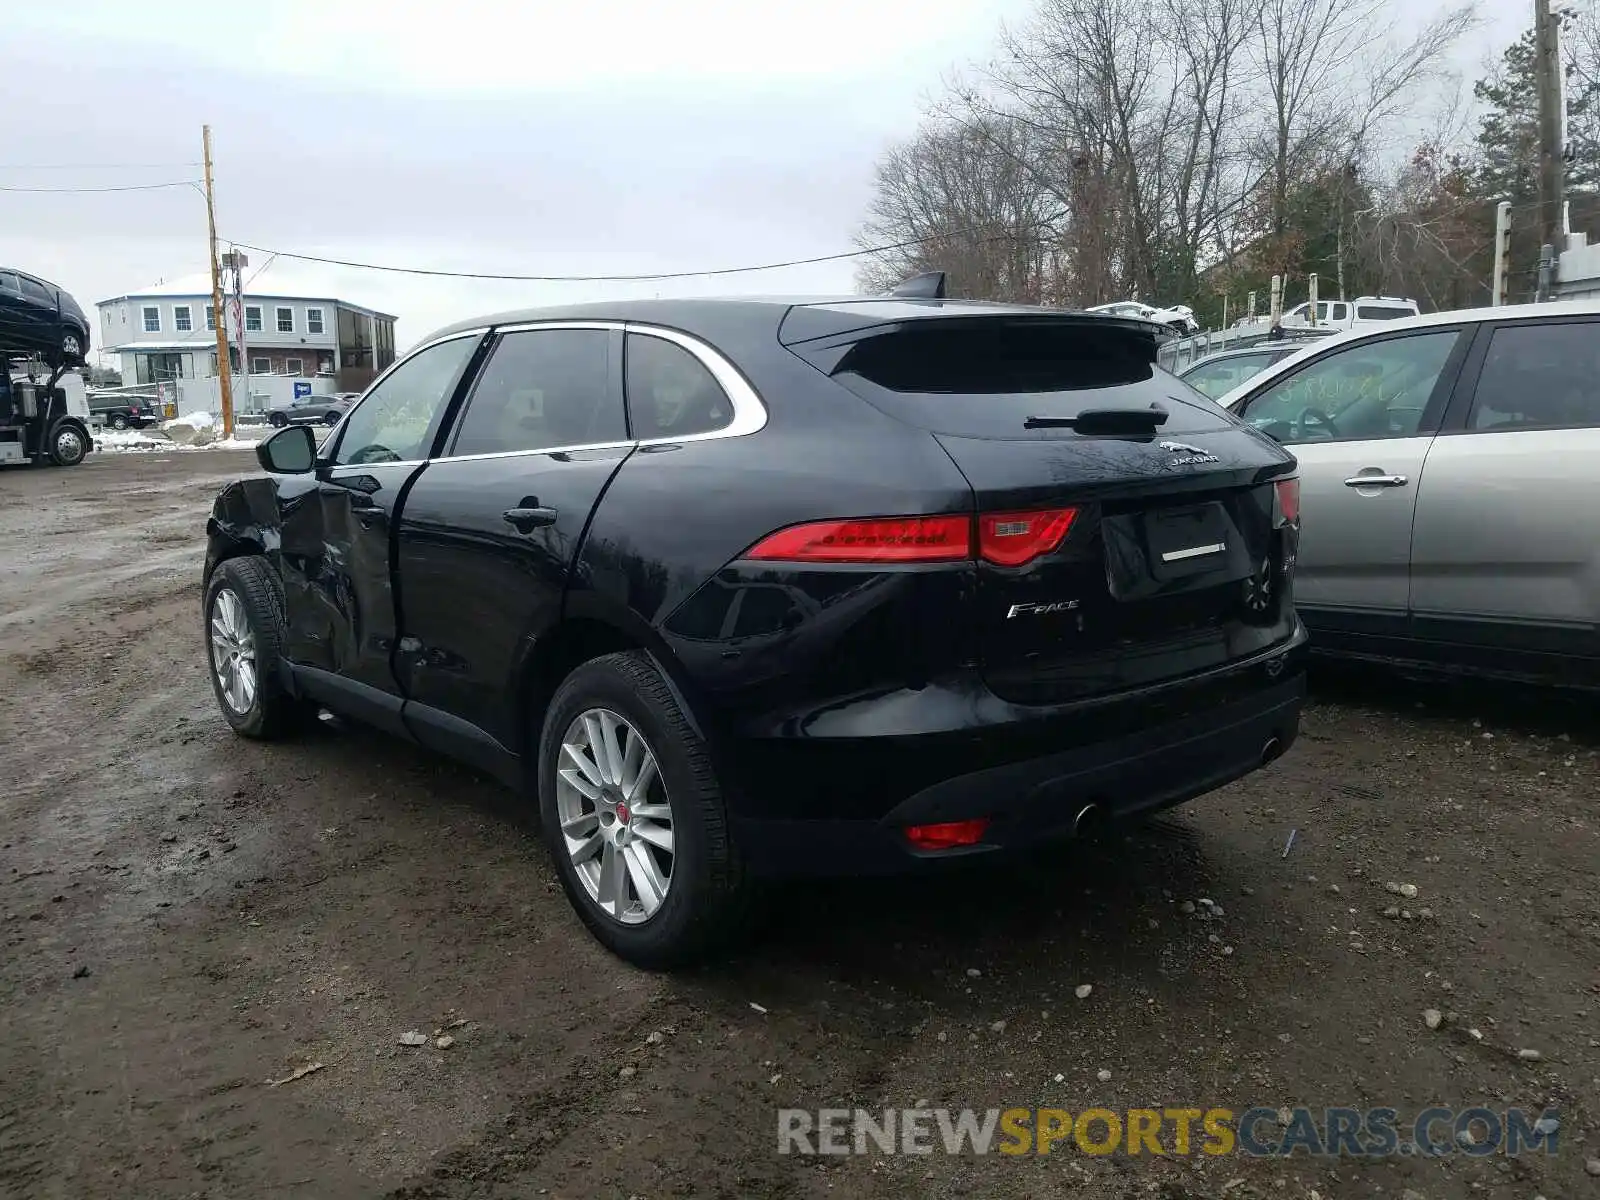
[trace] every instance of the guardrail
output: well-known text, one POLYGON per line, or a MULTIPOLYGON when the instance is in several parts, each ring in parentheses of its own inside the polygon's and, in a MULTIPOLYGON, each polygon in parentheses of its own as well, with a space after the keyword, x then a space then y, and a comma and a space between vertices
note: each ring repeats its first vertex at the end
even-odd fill
MULTIPOLYGON (((1269 328, 1259 325, 1210 331, 1162 343, 1158 349, 1158 364, 1170 372, 1176 373, 1208 355, 1225 350, 1248 348, 1271 340, 1269 328)), ((1313 341, 1329 336, 1334 329, 1283 327, 1281 341, 1296 343, 1313 341)))

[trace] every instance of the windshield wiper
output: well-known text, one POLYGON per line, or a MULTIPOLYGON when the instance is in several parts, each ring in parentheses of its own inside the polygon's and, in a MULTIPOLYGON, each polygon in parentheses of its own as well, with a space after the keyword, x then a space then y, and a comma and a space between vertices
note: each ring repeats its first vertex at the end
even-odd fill
POLYGON ((1087 409, 1070 418, 1031 416, 1024 420, 1024 429, 1059 428, 1070 428, 1081 434, 1153 434, 1169 417, 1168 410, 1153 403, 1148 409, 1117 408, 1087 409))

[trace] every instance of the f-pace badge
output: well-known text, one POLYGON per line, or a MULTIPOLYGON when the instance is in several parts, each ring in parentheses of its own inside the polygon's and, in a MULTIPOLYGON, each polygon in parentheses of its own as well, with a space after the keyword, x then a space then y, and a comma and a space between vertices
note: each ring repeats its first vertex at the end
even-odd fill
POLYGON ((1180 456, 1170 461, 1177 465, 1194 465, 1220 462, 1218 456, 1212 455, 1197 447, 1176 441, 1161 441, 1159 447, 1180 456))
POLYGON ((1075 599, 1038 603, 1027 602, 1014 604, 1008 609, 1007 620, 1022 616, 1042 616, 1067 612, 1077 610, 1081 603, 1075 599))

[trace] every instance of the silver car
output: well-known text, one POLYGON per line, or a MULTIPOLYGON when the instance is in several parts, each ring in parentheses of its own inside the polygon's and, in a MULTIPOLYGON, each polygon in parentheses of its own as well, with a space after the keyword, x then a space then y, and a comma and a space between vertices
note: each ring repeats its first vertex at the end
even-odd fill
POLYGON ((1600 301, 1578 301, 1430 314, 1353 332, 1307 346, 1219 398, 1219 403, 1290 447, 1300 462, 1304 521, 1296 572, 1297 607, 1321 650, 1445 669, 1595 687, 1600 686, 1600 309, 1600 301))

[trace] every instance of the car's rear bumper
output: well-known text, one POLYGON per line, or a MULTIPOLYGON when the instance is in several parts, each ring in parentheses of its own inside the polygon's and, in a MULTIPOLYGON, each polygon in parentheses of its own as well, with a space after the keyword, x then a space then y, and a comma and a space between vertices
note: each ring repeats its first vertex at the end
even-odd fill
POLYGON ((748 806, 732 815, 735 837, 752 870, 764 875, 878 874, 1003 854, 1072 835, 1079 816, 1091 805, 1096 824, 1178 805, 1248 774, 1294 743, 1305 692, 1302 646, 1296 646, 1270 683, 1252 670, 1250 686, 1234 688, 1230 698, 1196 705, 1177 718, 1146 725, 1127 723, 1113 736, 1086 742, 1073 736, 1070 719, 1059 722, 1060 738, 1046 751, 1010 758, 1005 747, 1039 746, 1037 728, 1025 744, 1012 740, 1014 731, 996 730, 977 735, 940 734, 938 747, 915 739, 857 748, 863 770, 876 773, 881 807, 873 805, 855 782, 842 780, 838 773, 845 759, 837 747, 818 748, 816 772, 802 770, 803 750, 786 755, 788 793, 798 786, 815 790, 817 815, 808 815, 791 803, 776 811, 748 806), (906 826, 960 821, 984 817, 990 821, 980 845, 930 854, 914 850, 903 835, 906 826), (908 795, 897 784, 896 758, 919 783, 908 795), (930 752, 938 756, 942 777, 929 783, 923 767, 930 752), (840 805, 834 779, 853 800, 840 805))

